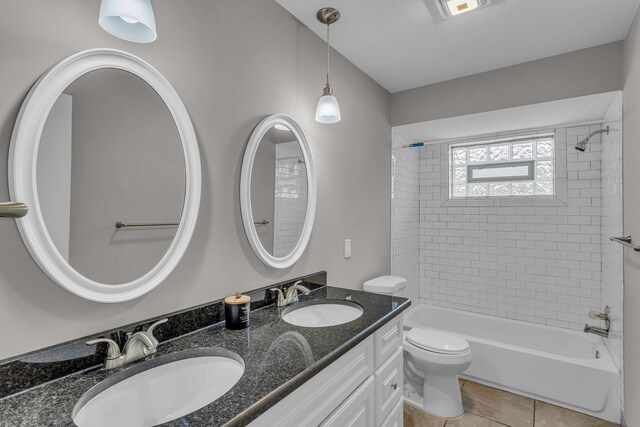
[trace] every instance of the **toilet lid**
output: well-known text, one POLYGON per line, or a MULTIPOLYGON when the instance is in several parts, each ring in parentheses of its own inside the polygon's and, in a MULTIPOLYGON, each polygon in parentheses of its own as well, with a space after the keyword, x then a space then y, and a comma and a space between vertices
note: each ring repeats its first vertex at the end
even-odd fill
POLYGON ((434 330, 417 328, 413 328, 407 333, 406 337, 407 341, 416 346, 425 350, 437 353, 448 354, 457 354, 465 352, 469 350, 469 345, 466 340, 458 336, 434 330))

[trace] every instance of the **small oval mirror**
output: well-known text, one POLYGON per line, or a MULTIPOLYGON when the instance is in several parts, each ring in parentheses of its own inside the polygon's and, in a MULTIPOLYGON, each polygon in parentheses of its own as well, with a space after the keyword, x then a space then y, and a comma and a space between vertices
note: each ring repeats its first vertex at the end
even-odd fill
POLYGON ((304 132, 294 119, 284 114, 277 114, 266 118, 256 127, 248 144, 243 162, 241 181, 241 204, 245 229, 251 245, 257 255, 265 264, 275 268, 286 268, 294 264, 303 253, 310 237, 315 211, 316 195, 315 172, 312 155, 304 132))

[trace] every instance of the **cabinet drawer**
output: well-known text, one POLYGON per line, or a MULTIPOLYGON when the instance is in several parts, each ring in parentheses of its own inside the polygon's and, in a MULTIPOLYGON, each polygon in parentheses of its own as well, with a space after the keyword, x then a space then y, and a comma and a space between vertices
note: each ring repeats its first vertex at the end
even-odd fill
POLYGON ((384 364, 394 353, 402 343, 403 337, 403 333, 402 316, 398 316, 375 332, 374 338, 375 344, 376 367, 378 368, 384 364))
POLYGON ((403 427, 403 401, 404 400, 400 399, 387 418, 384 422, 380 427, 403 427))
POLYGON ((393 355, 375 374, 376 380, 376 412, 378 424, 382 423, 394 409, 396 405, 401 399, 403 392, 403 347, 398 347, 393 355))
POLYGON ((317 426, 338 408, 364 381, 374 373, 374 347, 372 337, 368 338, 310 379, 251 423, 250 427, 293 426, 297 427, 310 426, 317 426))
POLYGON ((375 412, 374 408, 375 402, 374 376, 370 376, 363 384, 350 395, 348 399, 333 412, 321 425, 321 427, 370 427, 374 425, 375 412))

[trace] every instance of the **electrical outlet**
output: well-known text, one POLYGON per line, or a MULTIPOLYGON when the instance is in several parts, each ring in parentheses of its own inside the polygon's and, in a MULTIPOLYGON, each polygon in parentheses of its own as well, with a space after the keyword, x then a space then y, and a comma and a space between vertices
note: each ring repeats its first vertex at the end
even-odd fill
POLYGON ((346 259, 351 258, 352 252, 351 243, 351 239, 346 239, 344 242, 344 258, 346 259))

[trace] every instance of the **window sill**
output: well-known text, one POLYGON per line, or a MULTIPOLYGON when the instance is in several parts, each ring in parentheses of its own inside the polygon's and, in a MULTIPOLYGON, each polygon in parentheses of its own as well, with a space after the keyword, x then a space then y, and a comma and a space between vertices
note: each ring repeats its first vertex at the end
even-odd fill
POLYGON ((529 207, 562 207, 567 206, 567 203, 556 196, 513 196, 509 197, 484 197, 445 199, 441 205, 443 207, 529 207))

